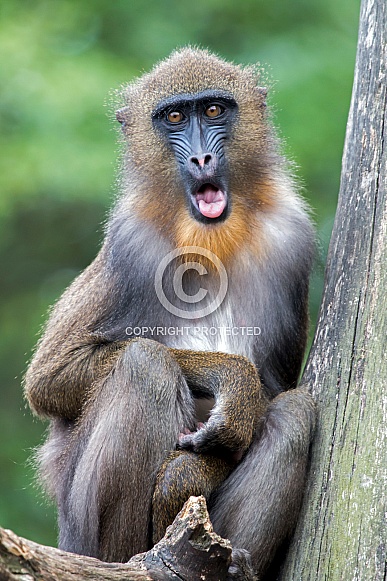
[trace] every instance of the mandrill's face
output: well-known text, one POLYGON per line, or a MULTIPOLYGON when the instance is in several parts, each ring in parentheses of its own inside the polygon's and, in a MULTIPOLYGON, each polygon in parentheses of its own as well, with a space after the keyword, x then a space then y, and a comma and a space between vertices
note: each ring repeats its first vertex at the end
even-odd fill
POLYGON ((228 176, 228 162, 225 144, 230 139, 238 108, 237 104, 232 95, 222 91, 207 90, 193 95, 186 94, 163 100, 157 106, 153 114, 153 124, 173 152, 183 184, 188 208, 192 217, 199 222, 206 224, 224 221, 230 213, 231 203, 231 195, 228 176))
POLYGON ((128 216, 153 225, 176 248, 187 246, 198 246, 214 252, 223 263, 234 259, 238 251, 251 242, 250 233, 256 230, 260 214, 275 205, 276 193, 272 183, 273 167, 278 161, 275 144, 266 115, 266 90, 259 87, 256 71, 227 63, 205 51, 186 49, 172 55, 123 91, 125 106, 117 112, 117 118, 122 126, 125 143, 124 161, 126 165, 125 206, 128 216))

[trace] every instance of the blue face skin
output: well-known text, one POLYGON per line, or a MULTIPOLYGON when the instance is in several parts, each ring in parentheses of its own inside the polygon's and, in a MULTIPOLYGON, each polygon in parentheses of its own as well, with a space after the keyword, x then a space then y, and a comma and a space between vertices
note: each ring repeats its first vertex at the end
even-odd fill
POLYGON ((230 137, 238 108, 235 100, 229 93, 210 90, 194 95, 180 95, 160 102, 153 113, 153 123, 166 139, 174 154, 183 182, 191 215, 198 221, 204 223, 212 223, 226 220, 230 211, 230 195, 227 176, 228 172, 227 160, 224 149, 224 144, 230 137))

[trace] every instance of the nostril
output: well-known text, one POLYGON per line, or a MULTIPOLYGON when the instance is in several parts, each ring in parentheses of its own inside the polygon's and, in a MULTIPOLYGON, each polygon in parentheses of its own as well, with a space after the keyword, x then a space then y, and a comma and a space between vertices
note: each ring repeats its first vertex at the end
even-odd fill
POLYGON ((203 168, 204 166, 209 165, 212 160, 212 156, 209 152, 205 154, 200 156, 192 156, 188 159, 192 164, 199 168, 199 167, 203 168))

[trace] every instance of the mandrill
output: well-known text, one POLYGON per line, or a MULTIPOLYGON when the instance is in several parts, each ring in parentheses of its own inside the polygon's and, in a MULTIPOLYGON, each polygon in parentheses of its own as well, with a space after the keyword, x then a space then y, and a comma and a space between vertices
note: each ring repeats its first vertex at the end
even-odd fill
POLYGON ((26 395, 34 413, 50 419, 49 437, 38 453, 41 475, 58 506, 59 545, 62 549, 108 561, 127 561, 133 554, 148 550, 161 536, 191 494, 205 494, 215 531, 250 554, 254 571, 261 576, 294 529, 302 497, 315 414, 313 401, 306 389, 297 386, 307 338, 308 314, 308 286, 315 245, 313 228, 275 134, 266 107, 266 92, 255 69, 227 63, 207 51, 188 48, 176 52, 121 92, 122 106, 117 113, 124 145, 119 199, 108 221, 104 243, 94 262, 72 283, 55 306, 25 377, 26 395))

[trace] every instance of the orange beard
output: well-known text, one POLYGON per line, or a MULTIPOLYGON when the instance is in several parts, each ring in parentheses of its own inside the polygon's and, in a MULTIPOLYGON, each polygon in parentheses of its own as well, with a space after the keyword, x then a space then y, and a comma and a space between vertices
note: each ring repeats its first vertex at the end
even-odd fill
MULTIPOLYGON (((172 196, 170 203, 161 208, 160 201, 155 199, 147 200, 145 196, 138 200, 136 211, 141 218, 154 224, 158 230, 170 238, 175 248, 190 247, 199 247, 214 253, 225 266, 238 259, 246 249, 251 252, 257 257, 263 257, 265 253, 265 243, 261 233, 257 213, 258 207, 262 214, 273 208, 276 202, 276 193, 272 183, 263 183, 243 199, 239 201, 236 195, 233 200, 231 215, 223 222, 208 224, 203 224, 194 219, 189 213, 182 197, 172 196)), ((195 259, 206 266, 211 266, 209 260, 200 254, 196 256, 194 251, 183 255, 181 259, 183 261, 195 259)))
MULTIPOLYGON (((218 223, 213 225, 200 223, 188 214, 185 208, 180 210, 176 214, 176 219, 173 236, 177 248, 188 246, 203 248, 215 254, 223 264, 229 263, 232 258, 240 253, 244 246, 251 244, 251 226, 246 221, 246 213, 243 208, 239 208, 234 203, 232 213, 225 222, 218 223)), ((203 263, 203 256, 199 255, 196 257, 199 262, 203 263)), ((189 259, 191 260, 193 256, 189 253, 189 259)))

